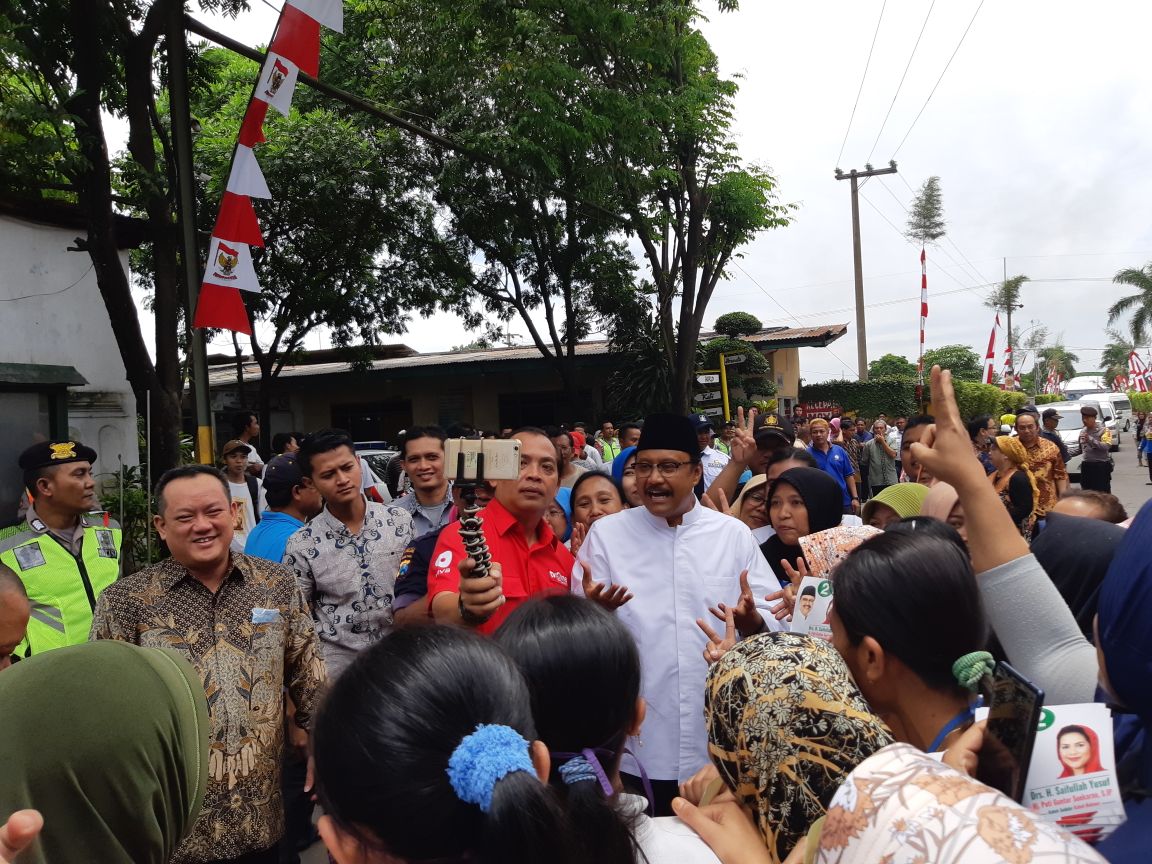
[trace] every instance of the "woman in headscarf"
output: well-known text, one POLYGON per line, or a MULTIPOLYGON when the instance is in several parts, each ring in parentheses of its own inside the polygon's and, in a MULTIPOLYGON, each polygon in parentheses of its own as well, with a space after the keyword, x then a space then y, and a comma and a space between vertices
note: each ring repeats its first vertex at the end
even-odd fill
POLYGON ((762 543, 774 534, 768 515, 768 481, 766 475, 760 474, 752 477, 744 486, 740 494, 730 508, 731 515, 739 519, 750 529, 758 542, 762 543))
POLYGON ((925 498, 930 488, 918 483, 898 483, 888 486, 864 504, 861 515, 863 523, 884 531, 890 525, 904 518, 919 515, 925 498))
POLYGON ((791 584, 791 577, 782 564, 783 559, 793 568, 804 553, 798 543, 801 537, 840 525, 843 517, 843 494, 837 482, 825 472, 815 468, 794 468, 783 472, 769 487, 769 519, 776 533, 761 545, 761 550, 782 585, 791 584))
POLYGON ((955 488, 946 483, 938 482, 930 488, 921 506, 920 515, 930 517, 946 523, 956 530, 966 545, 967 537, 964 511, 955 488))
POLYGON ((997 470, 990 476, 994 487, 1025 540, 1031 538, 1037 521, 1036 507, 1040 499, 1035 477, 1027 465, 1027 452, 1018 439, 1007 435, 1002 435, 993 439, 988 456, 997 470))
POLYGON ((899 860, 931 861, 937 864, 992 864, 1049 861, 1065 864, 1104 864, 1104 858, 1084 842, 1041 819, 1010 798, 902 743, 882 749, 853 769, 833 799, 823 822, 807 839, 806 859, 823 864, 850 864, 899 860))
POLYGON ((893 741, 889 731, 864 700, 841 657, 828 642, 801 634, 769 633, 743 640, 709 669, 705 694, 705 712, 711 760, 738 801, 751 812, 773 862, 782 862, 825 811, 846 775, 864 760, 893 741))
POLYGON ((1125 536, 1125 529, 1107 522, 1067 515, 1062 513, 1049 513, 1045 519, 1045 528, 1032 543, 1032 551, 1070 608, 1083 634, 1091 640, 1100 588, 1118 547, 1125 536))
POLYGON ((105 864, 166 864, 199 815, 208 775, 208 716, 203 684, 190 665, 175 653, 113 641, 101 641, 63 648, 28 658, 0 674, 0 704, 3 716, 0 743, 0 818, 23 808, 35 808, 44 816, 44 831, 19 860, 31 864, 65 864, 96 861, 105 864))
POLYGON ((614 458, 611 464, 611 472, 613 477, 621 486, 624 491, 625 502, 628 507, 638 507, 643 506, 643 502, 639 495, 635 473, 636 447, 632 446, 624 449, 614 458))

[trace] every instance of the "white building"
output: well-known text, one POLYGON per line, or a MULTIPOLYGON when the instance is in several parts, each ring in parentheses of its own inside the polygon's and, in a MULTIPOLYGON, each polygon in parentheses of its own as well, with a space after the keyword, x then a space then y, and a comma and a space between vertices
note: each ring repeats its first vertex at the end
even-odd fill
MULTIPOLYGON (((121 464, 138 464, 136 407, 89 254, 70 250, 86 232, 78 209, 65 203, 16 201, 0 197, 0 415, 0 525, 10 521, 22 487, 15 460, 22 450, 36 441, 65 434, 94 448, 100 456, 94 470, 99 474, 114 474, 121 464), (62 409, 66 403, 66 429, 62 409)), ((128 268, 128 248, 140 243, 142 233, 136 220, 118 219, 122 267, 128 268)))

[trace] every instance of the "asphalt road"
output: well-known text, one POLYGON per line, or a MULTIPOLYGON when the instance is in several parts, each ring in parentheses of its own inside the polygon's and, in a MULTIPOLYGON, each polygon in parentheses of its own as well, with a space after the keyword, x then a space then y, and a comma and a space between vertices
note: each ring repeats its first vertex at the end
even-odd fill
POLYGON ((1131 433, 1124 433, 1121 444, 1121 450, 1112 454, 1115 465, 1112 477, 1112 492, 1121 500, 1130 517, 1136 515, 1142 505, 1152 497, 1152 486, 1148 468, 1137 466, 1137 455, 1131 433))

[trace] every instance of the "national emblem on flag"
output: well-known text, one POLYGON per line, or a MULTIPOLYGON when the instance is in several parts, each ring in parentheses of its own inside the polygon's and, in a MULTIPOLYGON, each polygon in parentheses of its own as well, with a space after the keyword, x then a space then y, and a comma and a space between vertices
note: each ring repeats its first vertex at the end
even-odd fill
POLYGON ((259 292, 260 288, 252 261, 250 247, 246 244, 212 237, 209 255, 206 265, 204 283, 236 288, 245 291, 259 292))

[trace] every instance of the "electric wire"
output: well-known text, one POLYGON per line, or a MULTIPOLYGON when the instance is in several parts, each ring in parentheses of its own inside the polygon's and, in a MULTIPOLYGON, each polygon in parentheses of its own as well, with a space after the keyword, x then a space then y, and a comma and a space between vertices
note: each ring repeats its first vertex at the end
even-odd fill
POLYGON ((917 38, 887 112, 865 162, 870 162, 890 116, 917 51, 919 45, 935 5, 936 0, 932 0, 917 38))
POLYGON ((839 153, 836 160, 837 167, 842 157, 862 92, 863 87, 868 73, 875 46, 885 11, 887 0, 884 0, 880 12, 862 76, 839 153))

